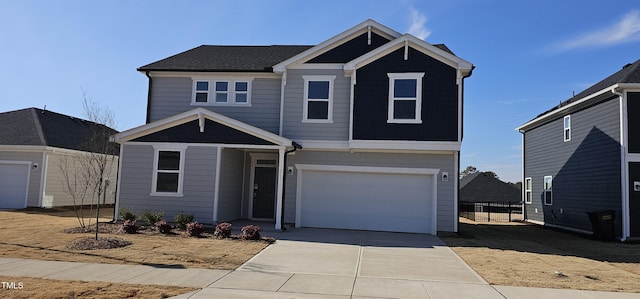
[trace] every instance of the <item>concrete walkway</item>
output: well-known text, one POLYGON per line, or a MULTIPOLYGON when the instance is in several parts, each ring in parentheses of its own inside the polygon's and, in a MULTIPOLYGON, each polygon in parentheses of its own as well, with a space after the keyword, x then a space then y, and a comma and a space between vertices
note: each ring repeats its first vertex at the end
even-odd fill
POLYGON ((614 299, 640 298, 640 294, 617 293, 497 286, 490 286, 456 255, 438 237, 425 235, 318 229, 294 229, 279 235, 279 240, 234 271, 202 269, 182 269, 147 266, 79 263, 0 258, 0 276, 21 276, 68 280, 102 281, 120 283, 168 285, 196 287, 201 290, 178 296, 173 298, 436 298, 524 298, 610 298, 614 299))

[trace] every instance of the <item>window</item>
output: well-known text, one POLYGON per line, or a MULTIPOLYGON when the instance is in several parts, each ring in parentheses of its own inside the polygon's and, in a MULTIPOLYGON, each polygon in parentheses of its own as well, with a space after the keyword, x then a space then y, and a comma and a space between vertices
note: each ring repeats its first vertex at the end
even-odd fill
POLYGON ((568 115, 564 117, 564 141, 566 142, 571 140, 571 124, 570 115, 568 115))
POLYGON ((388 73, 389 81, 389 94, 388 117, 388 123, 421 123, 422 87, 422 79, 425 73, 388 73))
POLYGON ((154 169, 151 195, 182 196, 182 186, 184 167, 184 149, 156 149, 154 159, 154 169))
POLYGON ((544 195, 544 204, 547 205, 552 205, 553 201, 552 200, 552 176, 545 176, 544 179, 544 189, 543 187, 544 195))
POLYGON ((332 122, 333 96, 333 82, 336 76, 303 76, 304 82, 304 92, 303 115, 303 122, 311 122, 328 123, 332 122))
POLYGON ((525 178, 524 186, 525 196, 524 200, 526 204, 531 204, 532 202, 532 179, 530 178, 525 178))
POLYGON ((192 99, 192 104, 203 105, 241 105, 250 106, 251 80, 194 80, 193 94, 192 99))

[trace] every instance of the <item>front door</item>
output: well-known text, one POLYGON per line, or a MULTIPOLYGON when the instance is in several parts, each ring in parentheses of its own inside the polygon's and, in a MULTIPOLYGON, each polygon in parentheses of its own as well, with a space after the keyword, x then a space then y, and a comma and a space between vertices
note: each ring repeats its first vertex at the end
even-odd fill
POLYGON ((630 237, 640 237, 640 162, 630 162, 629 165, 629 190, 629 211, 630 233, 630 237))
POLYGON ((267 166, 256 165, 254 168, 253 201, 252 210, 252 218, 259 219, 274 219, 275 217, 276 180, 277 168, 272 166, 271 167, 267 166))

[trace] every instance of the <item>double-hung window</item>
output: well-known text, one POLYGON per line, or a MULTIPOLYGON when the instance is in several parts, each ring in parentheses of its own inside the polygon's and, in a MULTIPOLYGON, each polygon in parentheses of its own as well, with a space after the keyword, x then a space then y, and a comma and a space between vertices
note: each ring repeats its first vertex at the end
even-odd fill
POLYGON ((303 122, 331 123, 333 121, 332 117, 333 103, 333 84, 336 76, 303 76, 304 82, 303 122))
POLYGON ((168 196, 182 196, 182 189, 184 173, 184 149, 180 148, 168 148, 164 149, 156 148, 154 158, 154 169, 151 195, 168 196))
POLYGON ((201 105, 227 105, 250 106, 251 102, 251 80, 246 79, 236 80, 231 80, 195 79, 194 82, 193 89, 192 104, 201 105))
POLYGON ((553 202, 552 197, 552 176, 544 176, 544 184, 543 188, 544 196, 544 204, 547 205, 552 205, 553 202))
POLYGON ((571 140, 571 122, 570 115, 566 115, 563 120, 564 126, 564 141, 566 142, 571 140))
POLYGON ((389 83, 388 123, 421 123, 422 97, 422 79, 425 73, 388 73, 389 83))
POLYGON ((524 185, 524 192, 525 190, 524 197, 524 202, 527 204, 531 204, 532 202, 532 178, 528 177, 529 178, 525 178, 524 185))

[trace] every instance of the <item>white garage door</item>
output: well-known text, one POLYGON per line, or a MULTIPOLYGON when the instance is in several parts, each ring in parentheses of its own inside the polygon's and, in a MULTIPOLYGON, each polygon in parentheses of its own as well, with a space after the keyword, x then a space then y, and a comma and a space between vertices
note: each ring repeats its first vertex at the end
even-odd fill
POLYGON ((357 167, 336 167, 298 165, 300 186, 297 203, 298 212, 297 225, 304 227, 314 227, 424 233, 436 234, 435 216, 434 174, 437 170, 357 167))
POLYGON ((29 170, 29 164, 24 163, 18 164, 6 164, 0 162, 0 208, 5 209, 18 209, 26 207, 26 201, 29 170))

